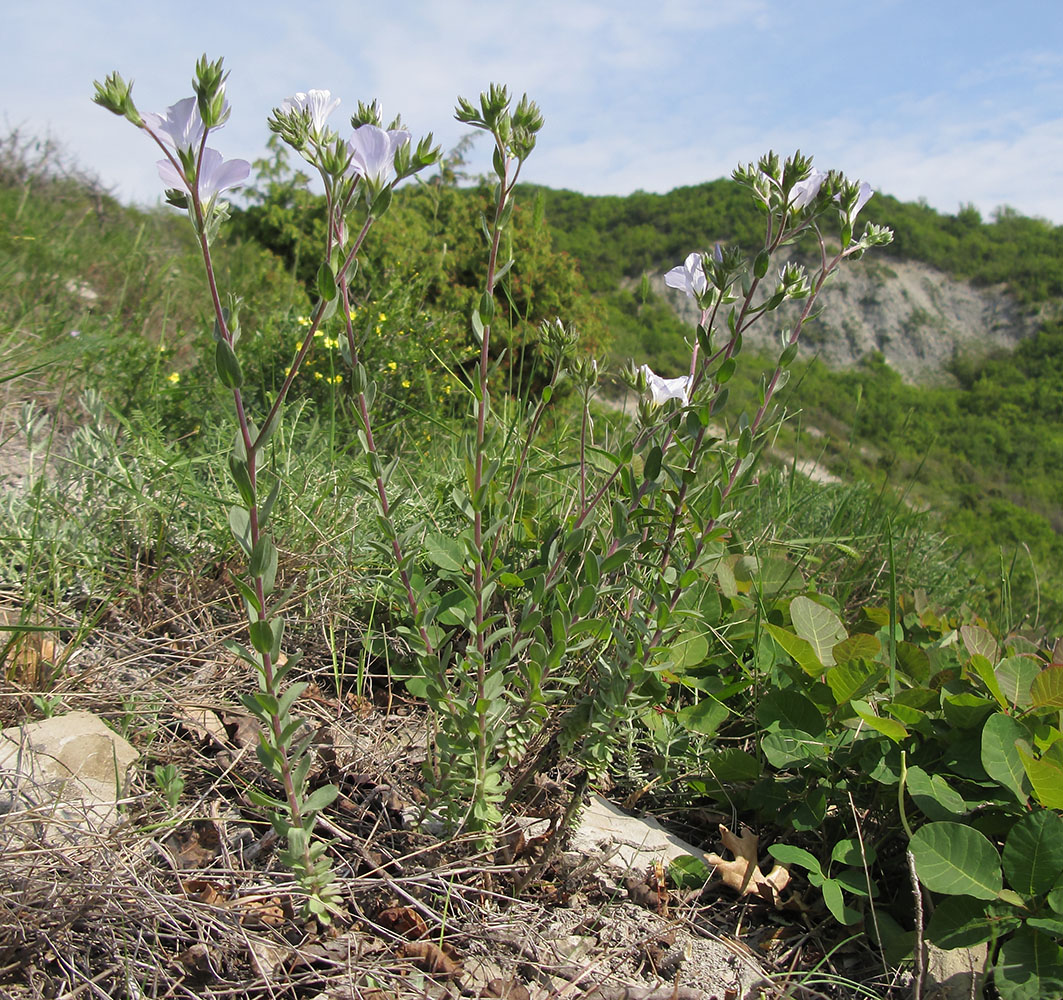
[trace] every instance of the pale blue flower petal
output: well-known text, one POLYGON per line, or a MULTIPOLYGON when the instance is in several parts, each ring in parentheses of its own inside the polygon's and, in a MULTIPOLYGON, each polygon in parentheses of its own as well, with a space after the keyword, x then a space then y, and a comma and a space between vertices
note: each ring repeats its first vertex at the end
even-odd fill
POLYGON ((153 112, 143 113, 142 119, 147 129, 158 138, 177 149, 191 149, 196 147, 202 138, 204 129, 195 96, 178 102, 167 109, 164 115, 153 112))
POLYGON ((645 375, 652 400, 655 405, 661 405, 670 399, 679 399, 684 405, 689 401, 690 381, 690 376, 666 379, 653 373, 649 366, 644 364, 639 370, 645 375))

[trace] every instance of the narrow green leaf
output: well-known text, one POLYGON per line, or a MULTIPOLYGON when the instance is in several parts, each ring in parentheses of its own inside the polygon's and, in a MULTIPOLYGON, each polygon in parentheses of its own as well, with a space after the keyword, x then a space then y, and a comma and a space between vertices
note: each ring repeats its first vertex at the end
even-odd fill
POLYGON ((221 338, 216 345, 215 356, 216 368, 219 379, 226 388, 232 389, 239 388, 243 382, 242 371, 238 360, 232 348, 225 340, 221 338))
POLYGON ((866 701, 854 700, 850 702, 853 711, 864 723, 896 743, 900 742, 908 736, 907 728, 895 719, 883 717, 876 715, 870 704, 866 701))
POLYGON ((250 515, 248 510, 243 508, 234 506, 229 511, 229 525, 234 537, 249 558, 252 552, 250 515))

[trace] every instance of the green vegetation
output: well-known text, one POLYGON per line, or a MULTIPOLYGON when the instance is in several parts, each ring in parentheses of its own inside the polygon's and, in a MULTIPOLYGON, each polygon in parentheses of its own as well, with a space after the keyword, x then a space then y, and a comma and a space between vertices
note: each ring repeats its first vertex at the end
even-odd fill
MULTIPOLYGON (((336 842, 317 841, 338 864, 336 908, 377 909, 397 888, 441 919, 432 934, 449 939, 451 905, 466 883, 480 893, 478 853, 440 879, 426 878, 382 786, 426 790, 445 818, 484 833, 509 814, 535 811, 534 779, 549 770, 563 789, 552 827, 569 821, 589 780, 704 837, 705 811, 756 824, 761 845, 791 876, 771 910, 832 948, 854 936, 864 968, 912 962, 923 934, 938 944, 990 942, 996 989, 1007 999, 1057 993, 1063 931, 1063 665, 1033 613, 1036 567, 1043 625, 1058 626, 1063 327, 1051 322, 1011 356, 956 361, 954 388, 915 389, 874 358, 852 373, 795 365, 774 419, 771 393, 792 359, 716 356, 695 404, 620 409, 593 400, 598 375, 585 356, 631 355, 663 370, 686 370, 694 336, 639 279, 720 238, 753 250, 764 242, 763 216, 743 187, 723 181, 661 196, 603 199, 518 187, 511 222, 479 228, 480 212, 498 220, 489 183, 458 187, 459 156, 423 184, 401 189, 369 239, 343 309, 326 319, 317 260, 325 212, 292 174, 278 146, 215 247, 220 284, 242 292, 240 370, 248 412, 266 410, 307 338, 312 345, 263 460, 282 487, 270 517, 277 548, 249 577, 270 575, 302 659, 285 667, 303 699, 275 711, 244 664, 213 658, 225 710, 256 701, 261 719, 322 703, 348 726, 350 706, 388 722, 398 704, 431 731, 423 768, 397 755, 344 770, 325 752, 304 776, 336 842), (814 454, 850 479, 819 486, 796 473, 790 460, 753 460, 773 446, 778 456, 814 454), (922 929, 913 922, 908 852, 938 906, 922 929), (490 246, 516 263, 499 280, 483 279, 490 246), (490 349, 481 357, 474 338, 493 317, 490 349), (335 814, 318 791, 344 788, 335 814), (371 447, 362 403, 374 398, 371 447), (401 502, 382 508, 380 484, 401 502)), ((124 208, 52 163, 32 164, 15 138, 0 161, 0 375, 7 395, 0 446, 21 458, 5 496, 0 581, 15 611, 0 647, 4 724, 92 699, 74 654, 103 642, 107 615, 146 616, 151 595, 210 622, 193 646, 247 633, 248 598, 233 601, 232 504, 261 502, 220 475, 232 455, 232 393, 219 386, 213 320, 187 218, 124 208), (27 657, 26 643, 61 617, 65 653, 27 657)), ((200 660, 166 672, 166 698, 152 704, 172 742, 164 752, 153 721, 132 829, 185 828, 218 790, 257 831, 280 791, 267 750, 205 765, 201 740, 177 764, 167 756, 182 740, 181 688, 200 660)), ((1029 303, 1055 296, 1044 259, 1059 260, 1056 230, 1005 213, 988 226, 882 200, 911 246, 960 249, 952 272, 993 282, 997 260, 972 261, 1013 234, 1016 291, 1029 303)), ((560 879, 547 850, 491 871, 493 900, 560 879)), ((111 690, 101 703, 137 737, 136 714, 111 690)), ((258 667, 274 642, 259 631, 244 659, 258 667)), ((737 258, 720 283, 742 295, 737 258)))

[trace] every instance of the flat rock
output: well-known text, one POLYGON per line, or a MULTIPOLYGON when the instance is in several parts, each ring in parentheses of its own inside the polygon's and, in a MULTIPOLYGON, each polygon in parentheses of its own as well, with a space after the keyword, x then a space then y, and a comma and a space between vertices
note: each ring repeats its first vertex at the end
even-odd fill
POLYGON ((625 873, 645 874, 648 867, 657 860, 666 864, 678 858, 690 855, 707 864, 705 852, 667 830, 652 818, 645 819, 628 815, 619 808, 598 795, 592 795, 571 837, 570 849, 582 854, 590 855, 604 850, 612 856, 605 862, 612 867, 623 869, 625 873))
POLYGON ((86 831, 102 832, 112 827, 117 818, 116 802, 125 790, 128 768, 140 757, 137 751, 93 713, 78 711, 0 731, 0 815, 7 814, 0 824, 4 841, 19 829, 26 839, 71 843, 79 841, 86 831), (28 822, 33 829, 20 829, 28 822))
POLYGON ((987 957, 987 945, 984 943, 974 947, 943 950, 931 944, 927 945, 927 981, 925 995, 942 1000, 969 1000, 982 997, 983 973, 987 957))

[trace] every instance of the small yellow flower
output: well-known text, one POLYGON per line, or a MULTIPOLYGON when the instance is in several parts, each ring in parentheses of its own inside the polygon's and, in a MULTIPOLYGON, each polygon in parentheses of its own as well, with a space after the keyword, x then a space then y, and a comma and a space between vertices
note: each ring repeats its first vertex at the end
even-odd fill
POLYGON ((284 369, 284 374, 286 377, 291 374, 291 367, 289 366, 284 369))
POLYGON ((296 350, 302 350, 304 343, 304 341, 300 340, 296 342, 296 350))
POLYGON ((306 316, 301 316, 296 319, 299 326, 308 327, 310 324, 310 318, 306 316))
POLYGON ((451 390, 451 385, 449 383, 444 386, 444 394, 448 394, 447 395, 451 394, 452 388, 451 390))
POLYGON ((342 380, 342 374, 337 374, 330 380, 332 384, 337 385, 341 384, 342 380))
POLYGON ((349 317, 352 321, 356 319, 358 314, 358 309, 352 309, 349 313, 349 317))
POLYGON ((381 312, 378 316, 378 322, 382 323, 387 321, 387 313, 381 312))
POLYGON ((314 336, 315 338, 319 338, 324 336, 324 332, 319 328, 314 332, 314 336))
POLYGON ((172 384, 179 384, 181 377, 180 373, 175 371, 171 373, 167 376, 167 380, 172 384))
POLYGON ((387 367, 391 372, 395 372, 397 369, 397 363, 393 361, 387 362, 387 367))
POLYGON ((380 334, 382 331, 382 327, 378 324, 377 324, 374 329, 375 334, 380 334))
POLYGON ((339 347, 339 342, 337 338, 328 337, 324 339, 323 344, 326 349, 335 349, 339 347))
POLYGON ((409 389, 411 387, 411 383, 409 379, 404 379, 401 384, 403 388, 409 389))
POLYGON ((322 379, 323 377, 322 373, 318 371, 316 371, 312 374, 314 374, 314 378, 318 380, 322 379))

